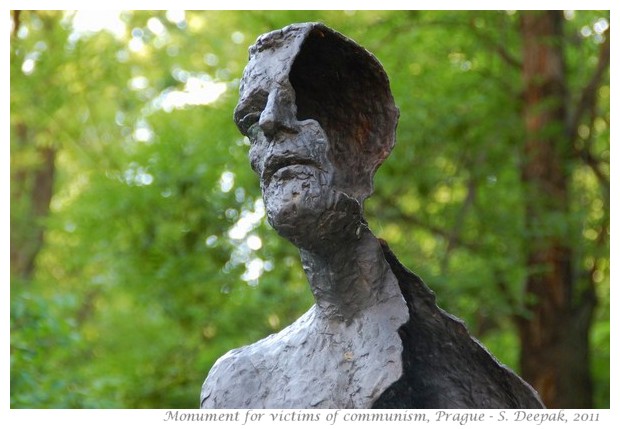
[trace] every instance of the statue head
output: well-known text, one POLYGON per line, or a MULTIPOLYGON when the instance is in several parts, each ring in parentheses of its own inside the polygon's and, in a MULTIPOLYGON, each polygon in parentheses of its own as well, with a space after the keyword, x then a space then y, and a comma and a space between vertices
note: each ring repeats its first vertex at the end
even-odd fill
POLYGON ((312 251, 319 251, 355 238, 364 222, 362 210, 364 200, 372 193, 374 173, 393 148, 398 112, 391 93, 387 76, 381 65, 374 56, 351 40, 319 23, 293 25, 262 35, 249 50, 250 57, 240 84, 240 98, 233 117, 238 128, 251 142, 249 157, 253 170, 259 175, 269 223, 281 234, 300 248, 312 251))

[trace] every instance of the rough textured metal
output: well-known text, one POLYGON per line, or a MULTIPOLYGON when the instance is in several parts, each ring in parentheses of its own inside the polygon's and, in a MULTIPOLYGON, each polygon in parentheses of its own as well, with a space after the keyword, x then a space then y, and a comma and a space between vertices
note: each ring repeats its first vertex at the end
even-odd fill
POLYGON ((374 56, 352 41, 319 23, 296 24, 261 36, 250 49, 250 58, 241 82, 240 99, 233 117, 241 132, 251 140, 250 164, 259 176, 269 222, 277 232, 297 246, 316 304, 289 327, 256 343, 227 353, 215 363, 203 385, 200 404, 204 408, 368 408, 372 407, 443 408, 541 407, 534 391, 516 375, 496 361, 478 342, 470 337, 462 323, 436 307, 433 294, 414 274, 403 268, 387 247, 372 234, 363 218, 363 200, 371 194, 373 174, 392 149, 398 115, 385 72, 374 56))
POLYGON ((537 393, 517 375, 496 360, 479 342, 470 336, 465 326, 461 321, 436 306, 434 294, 421 279, 402 265, 391 251, 386 243, 382 241, 384 255, 397 279, 409 309, 409 321, 398 330, 404 344, 403 359, 403 376, 395 383, 373 404, 373 408, 544 408, 537 393))

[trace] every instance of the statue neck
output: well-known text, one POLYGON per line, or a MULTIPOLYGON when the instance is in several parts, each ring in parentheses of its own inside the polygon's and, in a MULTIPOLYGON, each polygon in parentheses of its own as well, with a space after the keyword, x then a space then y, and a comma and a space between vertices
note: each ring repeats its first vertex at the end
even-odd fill
POLYGON ((386 287, 388 280, 388 276, 393 276, 383 254, 379 241, 365 225, 358 239, 347 242, 333 244, 333 251, 320 254, 301 249, 301 260, 320 314, 330 319, 351 320, 361 311, 391 298, 395 293, 394 288, 386 287))

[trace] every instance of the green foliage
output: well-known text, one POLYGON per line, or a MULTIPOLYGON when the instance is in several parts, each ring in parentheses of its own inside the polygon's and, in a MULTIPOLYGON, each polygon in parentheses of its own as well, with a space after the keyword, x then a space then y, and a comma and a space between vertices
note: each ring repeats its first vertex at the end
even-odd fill
MULTIPOLYGON (((55 185, 50 214, 37 220, 46 230, 33 279, 14 276, 11 282, 11 406, 54 408, 196 408, 201 383, 214 361, 229 349, 247 344, 283 328, 313 304, 296 250, 266 225, 257 181, 247 162, 247 144, 231 122, 239 78, 247 59, 247 48, 259 34, 294 22, 323 21, 370 49, 386 67, 401 114, 396 149, 375 177, 375 194, 366 204, 367 217, 375 233, 387 239, 402 261, 436 289, 441 306, 465 319, 473 332, 506 364, 518 368, 518 340, 512 319, 522 311, 522 285, 526 274, 522 251, 530 236, 523 223, 523 192, 519 170, 519 146, 523 140, 519 70, 509 63, 519 59, 518 14, 501 12, 363 11, 201 11, 177 16, 164 12, 122 12, 117 36, 108 30, 76 32, 81 17, 59 12, 23 11, 11 47, 11 169, 29 169, 38 164, 37 147, 57 148, 55 185), (202 93, 205 98, 193 102, 188 96, 202 93)), ((600 225, 610 222, 608 200, 591 168, 572 165, 573 186, 572 215, 550 218, 540 229, 563 228, 570 230, 584 270, 596 270, 599 305, 591 335, 596 406, 609 406, 609 244, 601 244, 600 225)), ((567 20, 566 51, 572 95, 587 83, 595 67, 599 43, 593 28, 604 13, 577 12, 567 20)), ((597 118, 578 132, 603 162, 603 171, 609 178, 609 80, 601 89, 597 118)), ((11 229, 27 232, 31 226, 25 215, 31 202, 25 196, 11 200, 11 229)))

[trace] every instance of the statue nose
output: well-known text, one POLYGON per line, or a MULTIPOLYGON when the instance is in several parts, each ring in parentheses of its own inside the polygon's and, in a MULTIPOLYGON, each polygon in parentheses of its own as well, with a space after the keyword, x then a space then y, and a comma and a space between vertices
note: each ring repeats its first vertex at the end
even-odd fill
POLYGON ((273 110, 266 108, 262 113, 259 120, 259 125, 263 132, 268 138, 272 138, 275 134, 280 126, 277 119, 275 114, 274 114, 273 110))
POLYGON ((277 93, 272 93, 269 97, 266 105, 260 116, 258 124, 267 138, 273 138, 278 132, 282 131, 290 133, 296 133, 295 120, 295 107, 293 103, 287 102, 287 98, 277 93))

